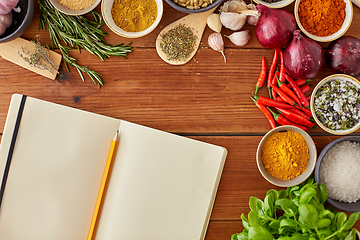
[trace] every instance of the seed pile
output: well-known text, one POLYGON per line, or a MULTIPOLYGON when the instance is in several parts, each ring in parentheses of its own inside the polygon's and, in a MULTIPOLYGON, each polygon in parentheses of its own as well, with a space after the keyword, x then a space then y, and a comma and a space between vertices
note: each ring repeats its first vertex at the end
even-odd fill
POLYGON ((352 82, 340 79, 335 79, 326 83, 316 91, 314 104, 315 112, 317 117, 324 126, 332 130, 343 130, 350 129, 358 123, 360 119, 360 94, 359 90, 352 82))
MULTIPOLYGON (((216 1, 216 0, 174 0, 172 1, 183 7, 185 7, 192 10, 195 9, 205 8, 211 4, 216 1)), ((219 0, 217 0, 217 1, 221 1, 219 0)))

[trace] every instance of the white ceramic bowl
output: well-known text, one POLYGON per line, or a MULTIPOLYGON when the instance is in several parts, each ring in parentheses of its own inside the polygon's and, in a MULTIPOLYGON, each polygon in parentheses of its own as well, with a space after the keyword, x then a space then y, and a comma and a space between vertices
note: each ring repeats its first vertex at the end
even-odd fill
POLYGON ((283 0, 276 2, 269 3, 261 0, 254 0, 256 3, 265 5, 266 6, 270 8, 282 8, 287 6, 294 2, 294 0, 283 0))
POLYGON ((83 15, 89 12, 95 8, 101 1, 102 0, 97 0, 89 7, 84 9, 78 10, 76 10, 70 9, 61 4, 59 0, 50 0, 51 4, 59 11, 65 14, 70 15, 83 15))
POLYGON ((136 38, 144 36, 148 34, 156 28, 160 21, 162 17, 163 13, 163 1, 161 0, 155 0, 155 1, 157 5, 157 16, 153 24, 148 28, 142 31, 138 32, 129 32, 125 31, 116 25, 113 19, 111 11, 113 6, 114 0, 103 0, 102 3, 101 7, 102 15, 104 19, 107 26, 115 33, 123 37, 130 38, 136 38))
POLYGON ((317 90, 327 82, 332 80, 335 79, 341 79, 346 80, 351 82, 360 89, 360 83, 358 80, 351 76, 344 74, 335 74, 327 77, 321 80, 315 87, 312 93, 310 101, 310 109, 312 113, 312 115, 318 126, 319 126, 324 130, 332 134, 337 135, 344 135, 349 134, 355 131, 360 128, 360 122, 353 127, 349 129, 345 130, 333 130, 328 128, 323 125, 317 117, 315 113, 315 108, 314 103, 315 97, 317 90))
POLYGON ((315 168, 317 156, 317 151, 314 143, 312 139, 307 132, 297 127, 288 125, 289 126, 280 126, 273 129, 268 132, 261 140, 258 146, 256 156, 257 165, 260 172, 265 179, 271 183, 278 186, 283 187, 289 187, 297 185, 303 182, 310 177, 313 172, 315 168), (265 143, 271 135, 275 133, 282 131, 292 131, 301 134, 304 138, 308 146, 309 150, 309 161, 305 172, 291 180, 283 180, 275 177, 270 174, 266 169, 262 161, 262 153, 263 147, 265 143))
POLYGON ((346 15, 343 23, 341 28, 335 33, 329 36, 322 37, 312 34, 305 30, 305 29, 302 25, 300 20, 298 10, 301 0, 296 0, 294 8, 294 13, 297 24, 303 33, 310 38, 316 41, 323 42, 329 42, 335 40, 339 38, 346 33, 350 26, 353 18, 353 8, 351 0, 344 0, 346 3, 345 13, 346 15))

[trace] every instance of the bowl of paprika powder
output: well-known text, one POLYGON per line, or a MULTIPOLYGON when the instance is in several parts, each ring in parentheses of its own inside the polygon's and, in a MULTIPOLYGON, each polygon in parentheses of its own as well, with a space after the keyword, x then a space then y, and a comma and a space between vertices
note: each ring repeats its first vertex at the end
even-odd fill
POLYGON ((321 42, 329 42, 339 38, 346 33, 350 26, 353 18, 353 8, 351 0, 296 0, 294 7, 294 13, 297 24, 303 33, 313 40, 321 42))
POLYGON ((260 172, 265 179, 276 186, 285 187, 289 187, 297 185, 308 179, 313 172, 315 168, 317 156, 317 151, 314 142, 308 133, 298 127, 287 125, 282 125, 271 130, 263 137, 258 146, 256 156, 257 165, 260 172))

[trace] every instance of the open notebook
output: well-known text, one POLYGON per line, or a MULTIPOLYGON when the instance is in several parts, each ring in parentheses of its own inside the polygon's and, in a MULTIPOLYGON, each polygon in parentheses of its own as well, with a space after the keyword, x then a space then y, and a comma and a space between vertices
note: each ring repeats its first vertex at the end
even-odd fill
POLYGON ((96 233, 94 240, 137 240, 141 239, 158 240, 197 240, 204 239, 219 182, 227 153, 225 148, 164 132, 125 121, 91 113, 21 95, 15 94, 12 98, 0 146, 0 177, 4 174, 19 113, 23 109, 5 186, 0 207, 0 240, 86 240, 88 235, 100 186, 112 140, 116 131, 120 130, 120 137, 96 233))

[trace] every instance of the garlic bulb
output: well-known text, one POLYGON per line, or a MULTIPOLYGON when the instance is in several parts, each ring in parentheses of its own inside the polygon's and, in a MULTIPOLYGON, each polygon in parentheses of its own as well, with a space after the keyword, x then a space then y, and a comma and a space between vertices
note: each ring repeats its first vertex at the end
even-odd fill
POLYGON ((208 27, 214 31, 219 33, 221 31, 222 27, 222 25, 220 19, 220 15, 215 13, 213 13, 209 15, 207 19, 207 23, 208 27))
MULTIPOLYGON (((249 15, 247 18, 247 23, 251 25, 256 26, 257 23, 260 17, 259 15, 249 15)), ((256 10, 256 6, 253 4, 249 4, 247 5, 248 9, 252 10, 256 10)))
POLYGON ((220 12, 239 12, 243 11, 248 10, 246 3, 242 0, 230 0, 226 2, 225 2, 221 8, 220 7, 220 12))
POLYGON ((0 14, 7 14, 14 8, 15 8, 19 1, 20 0, 0 0, 0 14))
POLYGON ((249 30, 245 30, 243 31, 235 32, 228 36, 227 36, 233 44, 237 45, 238 46, 242 46, 246 45, 249 40, 250 40, 250 35, 249 30))
POLYGON ((227 12, 222 12, 220 15, 220 20, 221 22, 224 26, 225 27, 234 31, 236 31, 240 29, 245 25, 247 16, 244 14, 235 13, 227 12))
POLYGON ((226 63, 226 58, 224 54, 224 44, 222 36, 220 33, 215 32, 211 34, 210 34, 208 38, 208 43, 210 47, 214 50, 219 52, 223 55, 225 63, 226 63))
POLYGON ((12 22, 12 12, 7 13, 9 14, 0 14, 0 36, 2 36, 5 32, 7 28, 11 26, 12 22))

